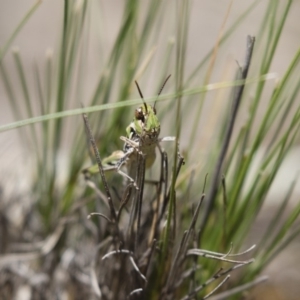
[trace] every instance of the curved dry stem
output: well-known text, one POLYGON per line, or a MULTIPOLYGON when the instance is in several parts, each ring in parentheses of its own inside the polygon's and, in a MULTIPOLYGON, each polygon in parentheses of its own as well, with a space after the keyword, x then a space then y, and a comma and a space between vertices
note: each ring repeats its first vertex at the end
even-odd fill
POLYGON ((214 255, 208 254, 207 251, 199 249, 191 249, 189 250, 188 250, 186 255, 189 256, 193 255, 200 256, 213 259, 222 261, 227 262, 238 264, 246 264, 250 263, 254 261, 254 259, 243 261, 239 261, 235 260, 225 259, 224 256, 220 257, 221 256, 217 256, 221 254, 217 253, 217 255, 214 255))
POLYGON ((112 222, 108 217, 101 213, 93 212, 94 213, 90 213, 87 217, 89 219, 93 216, 97 216, 101 217, 105 219, 110 223, 112 222))

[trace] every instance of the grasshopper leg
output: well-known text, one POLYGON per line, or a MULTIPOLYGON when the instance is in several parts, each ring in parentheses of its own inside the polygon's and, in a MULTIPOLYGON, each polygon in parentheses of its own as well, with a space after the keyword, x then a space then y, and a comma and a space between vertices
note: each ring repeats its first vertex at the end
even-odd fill
MULTIPOLYGON (((175 136, 166 136, 168 137, 164 137, 157 140, 160 142, 171 141, 177 142, 178 148, 178 153, 177 153, 179 158, 182 158, 182 155, 180 153, 179 140, 178 142, 175 136)), ((163 150, 159 147, 158 147, 160 151, 161 153, 162 151, 163 150)), ((184 160, 183 159, 183 164, 185 164, 184 160)))
POLYGON ((134 179, 127 174, 121 170, 122 165, 125 164, 127 159, 135 150, 134 148, 130 148, 124 155, 122 158, 121 157, 118 163, 117 162, 116 170, 119 174, 126 178, 130 181, 130 183, 134 185, 137 190, 138 188, 138 187, 134 179))

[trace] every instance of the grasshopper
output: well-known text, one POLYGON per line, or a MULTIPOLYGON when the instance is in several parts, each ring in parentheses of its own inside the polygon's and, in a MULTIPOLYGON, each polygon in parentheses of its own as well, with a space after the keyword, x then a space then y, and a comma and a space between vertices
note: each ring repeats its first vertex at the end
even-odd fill
MULTIPOLYGON (((143 103, 143 105, 136 109, 133 120, 126 129, 126 137, 122 136, 120 138, 124 143, 123 150, 119 150, 115 151, 109 156, 101 161, 105 171, 115 170, 121 175, 126 178, 137 188, 137 185, 134 179, 137 168, 138 155, 142 153, 145 157, 145 167, 150 168, 153 164, 156 158, 156 147, 159 146, 159 142, 164 141, 174 141, 176 137, 168 137, 161 139, 159 138, 160 130, 160 123, 156 114, 155 102, 153 106, 146 103, 137 81, 135 81, 138 90, 143 103), (121 169, 125 165, 127 169, 127 173, 123 172, 121 169)), ((82 171, 88 177, 99 172, 98 165, 95 165, 82 171)), ((169 75, 164 82, 157 96, 158 97, 161 93, 166 83, 171 75, 169 75)))

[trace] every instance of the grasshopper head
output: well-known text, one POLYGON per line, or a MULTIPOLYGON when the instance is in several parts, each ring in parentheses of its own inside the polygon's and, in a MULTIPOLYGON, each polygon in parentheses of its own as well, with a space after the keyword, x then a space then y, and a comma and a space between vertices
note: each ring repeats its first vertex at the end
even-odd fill
MULTIPOLYGON (((157 140, 160 132, 160 124, 156 115, 155 103, 154 106, 152 106, 146 103, 144 99, 143 95, 137 82, 135 81, 138 90, 143 102, 143 106, 142 106, 135 110, 135 117, 133 122, 128 126, 126 130, 127 131, 127 135, 130 139, 134 135, 139 137, 147 143, 145 144, 150 144, 157 140)), ((169 75, 164 82, 162 87, 157 95, 159 96, 164 86, 171 75, 169 75)))
POLYGON ((140 136, 147 136, 150 138, 157 138, 160 132, 160 124, 156 115, 156 109, 150 105, 145 103, 144 104, 144 105, 135 110, 134 126, 135 126, 136 133, 140 136))

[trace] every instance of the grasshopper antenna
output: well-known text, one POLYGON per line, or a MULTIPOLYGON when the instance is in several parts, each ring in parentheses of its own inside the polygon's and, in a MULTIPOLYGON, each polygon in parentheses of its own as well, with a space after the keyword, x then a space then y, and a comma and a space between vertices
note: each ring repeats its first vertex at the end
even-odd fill
MULTIPOLYGON (((159 91, 158 96, 157 94, 157 98, 158 98, 162 91, 165 85, 171 76, 171 73, 165 80, 160 90, 159 91)), ((153 109, 155 109, 155 107, 157 99, 156 99, 154 103, 153 109)))
POLYGON ((146 113, 148 113, 147 106, 142 93, 138 84, 136 80, 135 83, 139 92, 140 96, 142 99, 145 109, 146 113))

